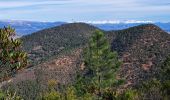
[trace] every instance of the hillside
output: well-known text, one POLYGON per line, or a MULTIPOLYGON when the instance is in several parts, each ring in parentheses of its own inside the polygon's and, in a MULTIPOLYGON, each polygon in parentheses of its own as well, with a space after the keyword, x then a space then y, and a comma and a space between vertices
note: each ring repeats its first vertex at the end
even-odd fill
MULTIPOLYGON (((56 79, 60 84, 66 84, 74 82, 75 77, 77 71, 81 70, 84 68, 81 55, 82 47, 87 43, 88 39, 91 35, 97 28, 87 24, 81 23, 73 23, 71 24, 67 24, 39 31, 30 35, 25 36, 22 38, 23 42, 23 49, 29 53, 29 57, 30 63, 29 68, 25 70, 21 70, 18 74, 7 83, 11 83, 12 81, 13 86, 17 88, 19 92, 27 91, 29 94, 28 90, 24 90, 27 88, 30 88, 28 84, 33 84, 36 89, 31 95, 36 95, 36 93, 45 88, 48 80, 52 79, 56 79)), ((155 25, 151 24, 142 25, 118 31, 109 31, 105 32, 107 37, 110 42, 112 49, 118 52, 120 59, 124 62, 120 69, 118 77, 124 78, 126 81, 124 88, 131 86, 135 86, 146 80, 148 80, 154 77, 159 74, 160 65, 170 53, 170 35, 155 25)))
POLYGON ((72 24, 67 24, 56 27, 51 28, 36 32, 36 33, 22 37, 23 43, 23 49, 27 51, 29 54, 29 56, 31 64, 35 62, 38 63, 47 60, 60 54, 62 53, 60 52, 64 53, 68 52, 75 48, 85 45, 88 39, 91 35, 97 28, 94 27, 87 24, 79 23, 74 23, 72 24))
POLYGON ((159 67, 161 62, 163 62, 170 53, 170 35, 155 25, 151 24, 146 24, 148 25, 142 25, 123 30, 119 31, 115 31, 112 33, 112 32, 110 33, 116 35, 112 42, 112 49, 119 52, 120 57, 123 61, 123 65, 120 72, 120 76, 126 79, 128 85, 133 84, 131 85, 137 84, 145 80, 155 77, 155 75, 159 74, 159 67))
MULTIPOLYGON (((118 52, 120 58, 123 62, 123 66, 121 68, 120 72, 120 76, 128 80, 128 84, 132 84, 140 82, 142 80, 148 79, 152 77, 157 73, 160 72, 156 69, 158 69, 160 63, 164 61, 164 60, 170 53, 170 35, 155 25, 151 24, 147 24, 145 25, 141 25, 123 30, 117 31, 112 31, 104 32, 107 34, 108 38, 110 41, 112 49, 118 52)), ((72 24, 68 24, 40 31, 31 35, 26 36, 22 38, 24 43, 24 49, 29 52, 29 54, 31 61, 30 63, 40 63, 45 61, 59 57, 59 55, 65 55, 71 53, 75 48, 79 48, 86 44, 88 39, 88 38, 96 28, 87 24, 79 23, 76 23, 72 24)))

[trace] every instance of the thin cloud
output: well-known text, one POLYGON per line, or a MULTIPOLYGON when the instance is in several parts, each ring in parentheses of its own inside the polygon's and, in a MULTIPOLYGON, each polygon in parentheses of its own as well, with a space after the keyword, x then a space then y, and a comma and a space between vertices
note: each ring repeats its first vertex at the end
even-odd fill
POLYGON ((70 2, 63 0, 64 1, 58 0, 54 0, 50 1, 40 1, 42 2, 38 1, 40 2, 36 1, 10 1, 4 2, 6 1, 0 1, 0 7, 1 9, 4 8, 8 8, 6 9, 12 8, 21 7, 32 6, 36 6, 45 5, 43 6, 48 5, 60 5, 67 4, 70 2))
POLYGON ((0 14, 0 19, 21 19, 28 20, 49 21, 58 21, 56 20, 62 21, 79 20, 118 20, 129 20, 127 19, 134 20, 151 20, 155 21, 156 20, 165 21, 170 21, 170 0, 162 0, 160 3, 160 0, 28 0, 1 0, 0 3, 0 12, 4 14, 0 14))

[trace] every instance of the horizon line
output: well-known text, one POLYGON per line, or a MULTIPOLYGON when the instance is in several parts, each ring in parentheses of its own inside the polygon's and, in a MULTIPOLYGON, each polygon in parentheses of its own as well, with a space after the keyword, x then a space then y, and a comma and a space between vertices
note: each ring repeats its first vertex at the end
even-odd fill
POLYGON ((143 20, 94 20, 96 21, 88 20, 89 21, 85 20, 71 21, 44 21, 30 20, 16 19, 0 19, 0 22, 36 22, 49 23, 47 22, 52 23, 59 22, 74 23, 81 23, 96 24, 122 24, 120 23, 125 24, 141 23, 170 23, 170 21, 157 21, 143 20))

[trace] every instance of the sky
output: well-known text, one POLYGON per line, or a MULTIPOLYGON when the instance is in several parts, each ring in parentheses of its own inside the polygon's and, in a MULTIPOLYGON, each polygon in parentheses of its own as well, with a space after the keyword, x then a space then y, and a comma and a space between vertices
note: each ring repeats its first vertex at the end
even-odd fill
POLYGON ((19 20, 40 21, 48 21, 52 22, 57 21, 101 21, 110 20, 108 21, 117 20, 141 20, 159 22, 170 22, 170 0, 0 0, 0 20, 19 20))

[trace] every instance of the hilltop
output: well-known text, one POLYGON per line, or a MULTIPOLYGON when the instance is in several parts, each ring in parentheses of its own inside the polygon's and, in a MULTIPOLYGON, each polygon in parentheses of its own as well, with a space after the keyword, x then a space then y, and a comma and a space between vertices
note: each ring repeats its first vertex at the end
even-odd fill
POLYGON ((30 35, 29 35, 22 37, 23 43, 23 49, 27 51, 29 54, 29 58, 30 56, 31 64, 33 62, 39 63, 61 54, 61 53, 65 53, 70 51, 74 49, 84 45, 87 43, 88 39, 91 35, 97 28, 87 24, 81 23, 73 23, 71 24, 65 24, 60 26, 47 29, 39 31, 30 35))
MULTIPOLYGON (((17 35, 22 36, 30 34, 44 29, 58 26, 68 23, 71 23, 69 22, 63 22, 59 21, 53 22, 42 22, 32 21, 16 20, 0 20, 0 27, 3 28, 4 26, 8 26, 9 25, 16 29, 17 35)), ((138 21, 132 20, 128 20, 126 21, 81 21, 83 22, 94 26, 102 30, 108 31, 113 30, 117 30, 128 29, 126 28, 137 26, 143 24, 152 23, 162 28, 164 31, 169 32, 170 32, 170 28, 169 27, 170 23, 169 22, 163 23, 165 22, 160 22, 144 21, 138 21)))
POLYGON ((142 25, 123 30, 114 32, 112 34, 116 35, 112 42, 112 49, 119 52, 120 58, 122 59, 123 63, 123 65, 120 72, 120 76, 124 77, 127 81, 128 86, 129 85, 132 85, 137 84, 143 81, 143 80, 147 80, 152 78, 159 74, 159 68, 161 63, 166 59, 169 54, 170 56, 170 35, 161 29, 157 26, 152 24, 145 24, 147 25, 142 25))

